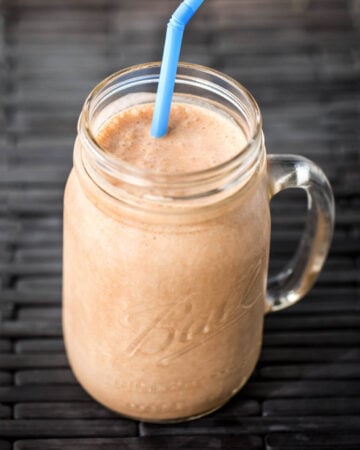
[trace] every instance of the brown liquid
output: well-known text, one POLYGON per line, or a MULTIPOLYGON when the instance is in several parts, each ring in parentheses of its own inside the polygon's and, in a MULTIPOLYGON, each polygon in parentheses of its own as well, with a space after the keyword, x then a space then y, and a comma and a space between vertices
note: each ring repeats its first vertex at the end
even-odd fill
POLYGON ((204 170, 222 163, 230 159, 240 152, 246 145, 246 139, 241 129, 236 123, 214 111, 190 104, 175 103, 172 108, 167 135, 160 139, 155 139, 150 136, 150 130, 153 112, 153 104, 147 104, 125 110, 111 119, 100 131, 97 136, 97 141, 102 148, 122 160, 141 168, 163 173, 183 173, 204 170))
MULTIPOLYGON (((106 406, 126 415, 154 421, 181 419, 200 415, 220 406, 240 389, 250 375, 257 361, 261 341, 269 241, 269 226, 268 197, 263 174, 238 199, 235 207, 219 209, 217 217, 192 224, 191 216, 185 225, 168 224, 165 215, 163 222, 151 223, 145 214, 141 220, 132 219, 120 205, 110 214, 104 205, 108 202, 106 195, 87 182, 84 170, 79 167, 69 177, 65 197, 64 230, 64 330, 67 352, 76 376, 89 393, 106 406)), ((173 110, 168 137, 158 140, 148 138, 152 108, 147 104, 122 113, 108 121, 98 135, 98 140, 107 152, 138 166, 168 173, 198 170, 221 163, 238 153, 244 145, 245 139, 239 127, 220 114, 202 107, 177 104, 173 110)), ((77 145, 75 155, 81 150, 77 145)))

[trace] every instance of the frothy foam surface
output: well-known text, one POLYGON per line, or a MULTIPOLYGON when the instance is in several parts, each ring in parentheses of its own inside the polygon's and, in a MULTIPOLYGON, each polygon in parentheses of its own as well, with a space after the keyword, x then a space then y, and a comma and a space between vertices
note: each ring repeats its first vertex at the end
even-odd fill
MULTIPOLYGON (((69 178, 65 194, 64 227, 64 278, 63 289, 64 333, 68 357, 78 379, 89 393, 110 409, 139 419, 160 420, 187 418, 213 410, 234 395, 249 377, 257 361, 261 343, 270 230, 267 175, 260 176, 265 181, 252 184, 232 201, 220 202, 211 220, 205 213, 202 220, 189 208, 186 214, 170 214, 170 202, 163 202, 164 212, 139 209, 137 215, 128 214, 128 209, 92 182, 86 183, 88 176, 81 163, 69 178)), ((153 105, 147 104, 126 110, 106 122, 97 139, 105 150, 130 163, 164 172, 180 172, 201 169, 223 162, 238 153, 245 146, 245 138, 239 126, 224 114, 206 107, 178 102, 173 105, 169 135, 160 139, 152 139, 150 133, 153 105)), ((77 152, 81 152, 81 141, 77 140, 77 152)))
POLYGON ((230 159, 240 152, 246 145, 246 137, 237 123, 219 112, 202 106, 184 103, 173 103, 169 123, 168 134, 160 139, 150 137, 150 131, 154 104, 143 104, 134 106, 119 113, 106 122, 97 135, 97 142, 106 152, 111 153, 118 158, 139 168, 146 169, 162 173, 183 173, 204 170, 222 163, 230 159))

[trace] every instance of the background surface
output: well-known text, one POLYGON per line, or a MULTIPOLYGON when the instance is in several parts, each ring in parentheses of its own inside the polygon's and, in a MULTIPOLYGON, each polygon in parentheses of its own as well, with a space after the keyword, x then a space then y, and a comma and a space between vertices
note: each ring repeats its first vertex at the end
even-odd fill
MULTIPOLYGON (((263 352, 253 377, 240 394, 224 408, 202 420, 173 426, 147 425, 120 418, 93 402, 75 381, 68 367, 61 336, 61 224, 63 186, 72 162, 72 146, 81 105, 89 90, 108 74, 132 64, 160 59, 166 21, 179 2, 172 0, 3 0, 0 4, 0 309, 0 449, 152 449, 201 448, 290 450, 309 449, 360 449, 360 304, 359 300, 360 256, 360 1, 332 0, 207 0, 185 31, 182 59, 211 66, 233 76, 251 90, 262 109, 268 152, 273 153, 298 153, 309 157, 322 166, 332 183, 337 203, 337 222, 331 254, 319 281, 308 297, 292 309, 266 317, 263 352)), ((283 194, 272 203, 273 225, 272 270, 278 270, 293 252, 302 226, 305 204, 303 195, 283 194)))

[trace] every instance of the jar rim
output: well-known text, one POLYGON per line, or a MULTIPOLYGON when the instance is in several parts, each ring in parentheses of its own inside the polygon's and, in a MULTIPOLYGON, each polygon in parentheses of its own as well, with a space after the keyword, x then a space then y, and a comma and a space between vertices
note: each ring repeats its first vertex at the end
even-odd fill
MULTIPOLYGON (((95 86, 86 99, 78 123, 78 131, 82 141, 91 150, 91 155, 103 169, 113 176, 121 174, 122 180, 138 186, 173 186, 182 187, 199 182, 203 183, 207 180, 211 180, 231 171, 238 166, 244 155, 248 155, 255 143, 261 141, 262 129, 262 117, 256 101, 250 92, 242 85, 231 77, 217 70, 196 64, 180 62, 178 67, 177 82, 182 76, 182 72, 188 70, 217 78, 243 96, 251 106, 253 115, 255 119, 250 136, 245 146, 240 149, 234 156, 221 163, 202 170, 192 171, 181 173, 163 173, 148 169, 141 168, 115 157, 111 154, 104 151, 97 141, 90 124, 90 113, 92 105, 103 92, 113 83, 127 76, 146 70, 158 69, 159 74, 153 75, 159 77, 161 62, 150 62, 129 67, 121 70, 109 76, 95 86)), ((230 95, 232 101, 240 106, 241 102, 239 98, 231 94, 229 90, 203 78, 198 78, 196 81, 215 89, 217 93, 230 95)))

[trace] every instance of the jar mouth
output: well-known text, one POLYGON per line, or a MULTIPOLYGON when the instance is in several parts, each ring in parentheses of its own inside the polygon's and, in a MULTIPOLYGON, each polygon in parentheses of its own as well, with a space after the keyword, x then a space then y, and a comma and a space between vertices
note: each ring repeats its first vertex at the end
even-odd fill
MULTIPOLYGON (((91 159, 110 176, 137 186, 173 186, 184 187, 190 183, 195 183, 201 179, 201 183, 223 176, 224 172, 233 171, 240 163, 246 173, 253 165, 254 161, 249 161, 250 153, 257 145, 261 139, 262 121, 260 110, 255 100, 248 90, 235 80, 222 73, 204 66, 183 62, 179 64, 175 87, 175 95, 178 87, 195 85, 209 95, 225 98, 235 111, 240 111, 247 116, 248 136, 247 143, 237 154, 221 163, 202 170, 190 171, 183 173, 165 173, 141 168, 120 159, 105 151, 98 143, 92 125, 92 117, 101 106, 101 103, 108 102, 114 95, 119 96, 134 88, 138 90, 147 85, 153 85, 153 89, 156 91, 159 78, 161 62, 152 62, 133 66, 117 72, 106 78, 93 89, 85 101, 78 123, 78 131, 82 142, 91 153, 91 159)), ((255 154, 251 160, 257 159, 255 154)))

